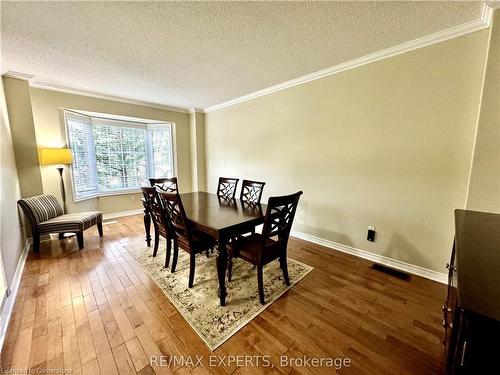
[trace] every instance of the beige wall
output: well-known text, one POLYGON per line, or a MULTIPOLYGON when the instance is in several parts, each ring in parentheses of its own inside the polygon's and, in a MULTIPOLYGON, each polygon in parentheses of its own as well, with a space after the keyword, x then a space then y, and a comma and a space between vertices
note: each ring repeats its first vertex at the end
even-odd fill
POLYGON ((206 114, 206 157, 208 190, 215 191, 218 176, 236 176, 267 182, 264 197, 304 190, 296 219, 295 230, 444 273, 444 265, 449 257, 453 234, 453 209, 464 207, 469 176, 489 32, 485 30, 383 60, 206 114), (375 225, 377 233, 375 244, 366 241, 367 225, 375 225))
POLYGON ((206 191, 206 180, 205 149, 205 114, 198 112, 190 112, 190 124, 191 146, 191 160, 192 182, 192 191, 206 191))
POLYGON ((7 285, 10 286, 23 248, 24 242, 17 205, 17 200, 21 198, 21 194, 13 147, 12 137, 4 94, 4 88, 2 80, 0 80, 0 119, 1 123, 0 144, 0 209, 0 249, 1 253, 0 260, 3 260, 7 285))
MULTIPOLYGON (((171 122, 175 123, 176 161, 180 188, 184 191, 191 191, 190 131, 189 114, 101 99, 36 88, 30 88, 36 136, 38 147, 63 147, 66 143, 65 132, 61 119, 61 109, 64 108, 151 119, 171 122)), ((65 185, 67 189, 68 212, 98 209, 106 213, 131 210, 141 208, 140 194, 130 194, 110 196, 74 203, 73 199, 69 168, 65 168, 65 185)), ((60 197, 59 178, 56 168, 52 166, 41 166, 41 173, 44 193, 49 193, 60 197)))
POLYGON ((494 18, 494 23, 491 34, 486 74, 485 78, 479 123, 477 133, 473 166, 470 182, 467 209, 500 213, 500 10, 496 10, 494 18))
POLYGON ((31 103, 28 83, 22 80, 3 77, 3 81, 5 96, 11 127, 13 141, 16 146, 14 151, 16 158, 16 163, 20 182, 21 196, 26 197, 43 194, 43 189, 41 176, 38 161, 37 147, 31 103))

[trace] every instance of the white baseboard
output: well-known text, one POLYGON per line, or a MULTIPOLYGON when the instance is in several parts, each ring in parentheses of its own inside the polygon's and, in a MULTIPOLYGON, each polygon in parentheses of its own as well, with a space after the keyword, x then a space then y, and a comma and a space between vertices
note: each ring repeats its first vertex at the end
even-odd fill
POLYGON ((0 349, 2 348, 5 337, 10 320, 11 316, 14 306, 20 283, 25 265, 28 253, 31 245, 27 239, 26 241, 20 257, 18 263, 14 276, 10 289, 10 293, 6 300, 0 315, 0 349))
POLYGON ((448 280, 448 275, 445 273, 441 273, 425 268, 394 259, 384 256, 372 253, 368 251, 359 249, 321 238, 297 231, 292 231, 291 235, 298 238, 323 246, 359 257, 380 264, 402 271, 429 279, 440 283, 447 284, 448 280))
POLYGON ((112 213, 106 214, 103 215, 103 219, 106 220, 122 217, 134 215, 141 214, 145 211, 141 208, 142 209, 137 209, 112 213))

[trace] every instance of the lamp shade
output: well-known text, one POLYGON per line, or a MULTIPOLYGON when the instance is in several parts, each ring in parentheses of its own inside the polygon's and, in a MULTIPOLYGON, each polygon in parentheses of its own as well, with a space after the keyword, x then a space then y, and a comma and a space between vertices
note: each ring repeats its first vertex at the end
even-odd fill
POLYGON ((61 164, 73 164, 73 158, 72 154, 71 149, 61 148, 41 148, 40 151, 40 164, 44 165, 61 164))

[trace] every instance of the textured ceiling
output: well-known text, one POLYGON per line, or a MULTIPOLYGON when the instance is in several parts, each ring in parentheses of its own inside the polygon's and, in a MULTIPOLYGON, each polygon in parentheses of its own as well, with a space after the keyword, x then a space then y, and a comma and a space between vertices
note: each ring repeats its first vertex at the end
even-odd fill
POLYGON ((377 51, 479 18, 482 5, 478 2, 203 2, 1 2, 1 29, 2 74, 11 71, 33 74, 37 80, 91 91, 186 108, 204 108, 377 51))

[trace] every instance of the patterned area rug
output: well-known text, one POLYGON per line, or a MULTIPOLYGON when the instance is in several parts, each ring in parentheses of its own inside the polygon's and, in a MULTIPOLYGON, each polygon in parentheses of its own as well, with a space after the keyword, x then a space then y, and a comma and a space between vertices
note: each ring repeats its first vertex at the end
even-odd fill
POLYGON ((197 255, 194 285, 192 289, 188 288, 189 256, 185 251, 179 249, 179 255, 176 272, 172 273, 163 267, 165 256, 165 242, 162 237, 157 256, 152 258, 152 248, 148 248, 144 245, 136 243, 126 246, 127 250, 158 285, 187 321, 209 347, 213 351, 243 327, 267 307, 310 272, 313 268, 295 260, 288 258, 288 266, 291 285, 286 287, 278 261, 272 262, 264 267, 264 280, 266 305, 261 305, 258 297, 257 272, 252 265, 240 259, 234 259, 233 264, 233 276, 231 282, 226 282, 228 294, 226 298, 227 303, 225 307, 220 307, 217 295, 218 284, 215 257, 215 252, 208 258, 203 254, 197 255))

